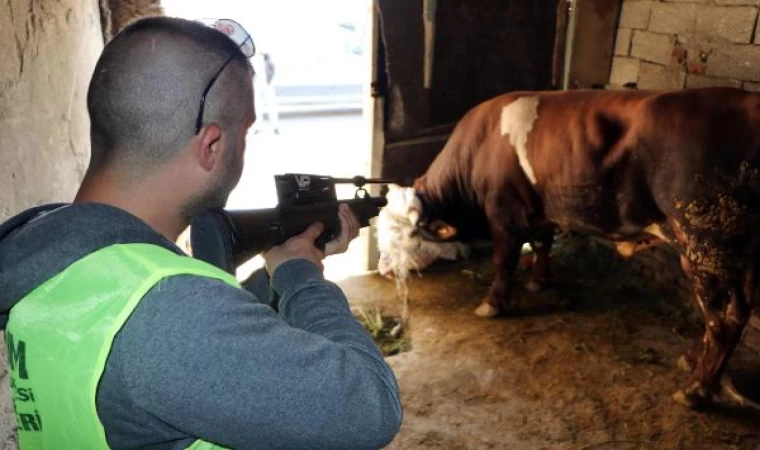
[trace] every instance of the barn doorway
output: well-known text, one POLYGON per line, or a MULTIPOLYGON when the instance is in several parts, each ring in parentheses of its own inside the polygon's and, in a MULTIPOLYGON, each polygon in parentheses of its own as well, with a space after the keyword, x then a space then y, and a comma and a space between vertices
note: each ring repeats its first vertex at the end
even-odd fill
MULTIPOLYGON (((252 62, 258 74, 266 74, 265 53, 271 63, 271 84, 266 83, 266 76, 257 76, 254 84, 258 120, 247 136, 246 167, 240 182, 227 203, 229 209, 253 209, 274 207, 277 203, 273 175, 295 172, 343 177, 370 176, 373 121, 370 91, 372 59, 372 0, 332 0, 328 2, 305 2, 301 0, 256 0, 245 2, 226 0, 207 2, 180 0, 162 0, 165 15, 189 19, 230 18, 242 24, 251 34, 258 51, 252 62)), ((346 253, 325 259, 325 277, 334 281, 365 273, 371 266, 369 229, 365 227, 346 253)), ((238 277, 243 278, 264 264, 260 255, 239 268, 238 277)), ((351 186, 338 186, 338 198, 350 198, 355 194, 351 186)))

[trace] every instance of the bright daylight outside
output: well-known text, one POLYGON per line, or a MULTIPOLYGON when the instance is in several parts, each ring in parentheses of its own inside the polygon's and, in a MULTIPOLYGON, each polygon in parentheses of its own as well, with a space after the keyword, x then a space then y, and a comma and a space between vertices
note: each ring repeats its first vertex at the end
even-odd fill
MULTIPOLYGON (((254 0, 248 1, 220 0, 212 1, 162 0, 167 15, 190 19, 229 18, 237 21, 249 31, 255 43, 257 53, 251 61, 257 74, 254 81, 255 103, 258 118, 247 138, 246 167, 240 182, 230 197, 227 207, 231 209, 273 208, 277 204, 274 180, 274 174, 305 173, 338 177, 369 176, 371 140, 371 125, 365 110, 368 105, 371 66, 369 25, 371 0, 332 0, 321 2, 306 0, 254 0)), ((329 257, 325 260, 325 276, 334 281, 366 272, 369 229, 364 228, 346 253, 329 257)), ((238 269, 238 277, 244 277, 264 263, 260 256, 238 269)), ((352 185, 339 185, 337 191, 339 199, 353 197, 355 189, 352 185)))

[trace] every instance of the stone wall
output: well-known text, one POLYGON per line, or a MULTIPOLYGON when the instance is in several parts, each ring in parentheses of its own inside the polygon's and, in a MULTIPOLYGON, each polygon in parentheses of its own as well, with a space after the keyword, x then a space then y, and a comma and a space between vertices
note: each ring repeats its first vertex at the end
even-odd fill
MULTIPOLYGON (((35 0, 10 0, 0 4, 0 136, 0 222, 26 208, 48 202, 67 201, 72 198, 85 170, 89 152, 89 123, 86 113, 86 93, 90 75, 103 44, 97 0, 62 0, 54 2, 35 0)), ((9 394, 5 345, 0 338, 0 449, 15 448, 14 416, 9 394)))
MULTIPOLYGON (((83 175, 89 155, 89 123, 86 113, 86 91, 90 75, 103 44, 97 1, 66 0, 55 2, 32 0, 11 0, 0 4, 0 130, 0 222, 26 208, 43 203, 71 200, 83 175)), ((0 338, 0 449, 15 448, 14 417, 8 384, 5 345, 0 338)))
POLYGON ((101 25, 104 41, 108 42, 125 27, 130 23, 142 17, 155 16, 162 16, 164 12, 159 0, 100 0, 100 5, 101 25))
POLYGON ((0 130, 0 221, 27 207, 46 202, 67 200, 72 197, 86 167, 89 153, 89 124, 86 112, 86 92, 90 75, 102 46, 98 1, 67 0, 56 2, 45 2, 37 0, 12 0, 0 6, 0 130))
MULTIPOLYGON (((725 86, 760 91, 760 31, 758 27, 758 15, 760 0, 623 0, 608 88, 673 89, 725 86)), ((667 290, 682 301, 693 303, 690 284, 685 278, 675 253, 667 248, 662 247, 637 253, 631 260, 631 267, 660 288, 667 290)), ((754 316, 745 338, 745 343, 760 350, 760 320, 754 316)))
POLYGON ((624 0, 620 16, 610 77, 610 88, 616 88, 635 83, 639 89, 690 88, 713 86, 739 87, 750 90, 760 90, 760 38, 757 31, 759 0, 624 0))

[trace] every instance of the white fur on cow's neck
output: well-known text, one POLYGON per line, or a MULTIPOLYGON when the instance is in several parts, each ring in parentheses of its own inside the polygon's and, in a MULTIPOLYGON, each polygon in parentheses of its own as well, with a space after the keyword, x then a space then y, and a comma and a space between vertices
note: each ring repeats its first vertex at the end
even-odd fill
POLYGON ((537 96, 520 97, 503 108, 501 116, 501 132, 502 136, 509 135, 509 139, 517 154, 518 160, 520 165, 532 184, 536 185, 536 179, 534 171, 529 161, 527 153, 527 142, 528 136, 538 116, 537 112, 539 101, 537 96))

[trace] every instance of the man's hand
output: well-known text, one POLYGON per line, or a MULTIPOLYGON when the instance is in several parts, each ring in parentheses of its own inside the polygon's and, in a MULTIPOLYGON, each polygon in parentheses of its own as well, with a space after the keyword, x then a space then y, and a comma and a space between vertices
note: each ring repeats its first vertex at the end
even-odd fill
POLYGON ((323 224, 319 223, 312 224, 308 229, 301 234, 293 237, 281 245, 273 247, 263 255, 267 271, 271 276, 278 266, 291 259, 307 259, 323 270, 322 260, 327 256, 342 253, 346 251, 351 241, 359 235, 359 221, 349 207, 343 204, 339 208, 339 216, 341 227, 341 233, 337 238, 325 245, 325 252, 320 251, 314 244, 324 228, 323 224))
POLYGON ((315 242, 323 230, 324 225, 318 222, 313 224, 306 230, 302 234, 292 237, 282 244, 278 246, 273 247, 268 251, 263 254, 265 261, 266 269, 271 276, 278 266, 287 261, 294 259, 306 259, 312 262, 323 270, 322 260, 326 255, 316 247, 315 242))
POLYGON ((339 208, 339 215, 341 227, 341 234, 335 239, 326 244, 325 249, 325 256, 327 256, 342 253, 346 251, 351 241, 359 235, 359 221, 349 207, 342 203, 339 208))

